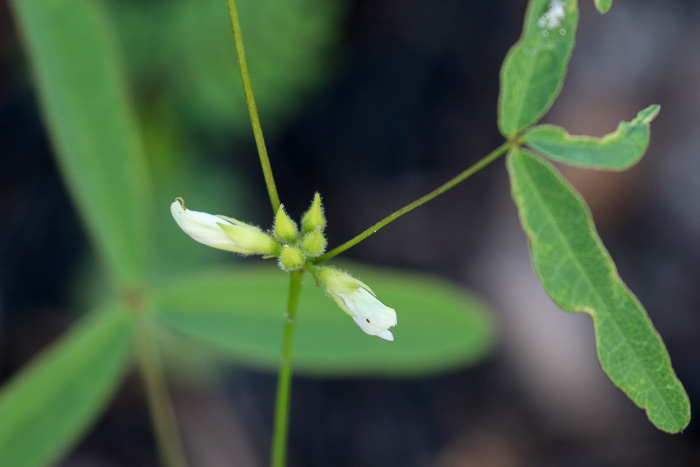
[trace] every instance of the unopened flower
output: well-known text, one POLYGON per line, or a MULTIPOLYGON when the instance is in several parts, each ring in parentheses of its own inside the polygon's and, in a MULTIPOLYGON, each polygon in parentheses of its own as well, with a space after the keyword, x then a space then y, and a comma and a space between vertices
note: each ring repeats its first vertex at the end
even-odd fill
POLYGON ((397 325, 397 316, 395 310, 386 306, 378 299, 367 285, 348 274, 331 267, 325 267, 320 270, 317 278, 328 294, 338 305, 344 311, 351 316, 358 326, 366 333, 386 340, 393 341, 393 335, 388 329, 397 325))
POLYGON ((320 229, 322 232, 326 225, 326 220, 324 214, 320 195, 319 193, 315 193, 312 203, 308 211, 302 216, 302 229, 303 233, 308 233, 320 229))
POLYGON ((278 263, 281 268, 286 271, 291 271, 298 270, 304 267, 305 259, 304 253, 300 249, 284 245, 282 248, 278 263))
POLYGON ((195 240, 205 245, 220 249, 248 255, 256 254, 267 255, 275 254, 279 248, 278 242, 258 228, 228 217, 185 209, 184 202, 179 198, 171 204, 171 212, 175 220, 182 230, 195 240))
POLYGON ((298 232, 296 224, 287 214, 283 205, 280 205, 277 211, 274 224, 274 233, 278 240, 287 244, 294 244, 297 240, 298 232))
POLYGON ((320 227, 315 230, 306 234, 303 238, 302 243, 302 247, 304 252, 310 257, 314 258, 319 256, 323 254, 325 250, 327 245, 327 241, 322 232, 320 227))

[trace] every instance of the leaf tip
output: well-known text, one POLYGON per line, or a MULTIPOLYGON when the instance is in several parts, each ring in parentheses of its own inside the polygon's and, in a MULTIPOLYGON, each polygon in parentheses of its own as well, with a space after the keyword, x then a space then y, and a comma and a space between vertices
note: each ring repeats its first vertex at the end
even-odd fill
POLYGON ((603 14, 607 13, 610 9, 612 5, 612 0, 595 0, 595 5, 597 10, 602 14, 603 14))
POLYGON ((661 431, 670 434, 682 434, 683 432, 688 426, 690 422, 690 412, 680 420, 674 420, 675 423, 670 424, 665 420, 656 420, 652 418, 649 414, 649 410, 647 410, 647 416, 654 426, 661 431))
POLYGON ((639 112, 637 118, 644 124, 648 124, 652 122, 656 117, 659 113, 661 108, 659 104, 653 104, 639 112))

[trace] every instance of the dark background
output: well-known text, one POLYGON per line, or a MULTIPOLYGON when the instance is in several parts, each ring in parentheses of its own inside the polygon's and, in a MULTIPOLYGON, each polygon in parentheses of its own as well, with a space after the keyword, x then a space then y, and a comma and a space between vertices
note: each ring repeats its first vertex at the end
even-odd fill
MULTIPOLYGON (((617 466, 700 465, 700 431, 695 420, 683 434, 668 435, 655 430, 642 412, 608 381, 598 365, 589 317, 560 312, 543 293, 530 267, 526 241, 511 201, 502 159, 462 185, 397 221, 345 254, 347 258, 429 272, 456 281, 481 294, 495 308, 501 332, 497 351, 479 366, 425 380, 335 379, 297 378, 294 383, 290 437, 290 466, 617 466)), ((259 104, 280 195, 291 213, 302 213, 315 190, 324 195, 330 246, 337 245, 471 165, 502 142, 495 126, 499 68, 507 50, 519 37, 526 1, 379 0, 344 2, 336 21, 337 38, 322 49, 323 79, 297 93, 297 105, 266 123, 266 116, 277 112, 259 104)), ((651 103, 661 103, 662 111, 653 124, 651 146, 642 162, 624 174, 561 168, 590 204, 601 235, 627 284, 640 298, 667 345, 678 374, 695 405, 700 399, 700 136, 700 5, 693 1, 615 2, 609 14, 600 17, 589 0, 582 1, 579 34, 563 92, 544 121, 559 124, 575 134, 604 135, 651 103)), ((75 321, 75 280, 91 251, 53 161, 8 5, 0 4, 0 156, 0 380, 5 380, 75 321)), ((251 370, 227 369, 200 381, 174 375, 173 394, 192 466, 265 465, 269 445, 276 376, 251 370)), ((96 427, 61 466, 151 466, 157 463, 140 381, 131 375, 96 427)), ((267 201, 250 130, 236 121, 215 130, 182 117, 178 128, 184 128, 193 158, 247 183, 244 205, 255 222, 266 223, 267 201)), ((145 77, 132 69, 138 99, 156 101, 145 77)))

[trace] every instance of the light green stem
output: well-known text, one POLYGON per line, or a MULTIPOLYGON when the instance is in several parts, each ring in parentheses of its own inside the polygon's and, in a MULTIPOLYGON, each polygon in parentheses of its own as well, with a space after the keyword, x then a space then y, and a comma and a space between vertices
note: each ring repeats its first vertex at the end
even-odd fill
POLYGON ((262 168, 274 214, 278 210, 280 203, 264 139, 250 79, 243 42, 240 24, 235 0, 228 0, 228 4, 240 71, 251 122, 262 168))
POLYGON ((136 355, 138 362, 138 369, 145 387, 151 419, 154 427, 159 454, 163 467, 187 467, 187 462, 181 442, 178 427, 157 348, 145 317, 141 317, 140 328, 136 340, 136 355))
POLYGON ((462 182, 495 160, 506 152, 510 147, 512 143, 505 143, 479 161, 448 181, 429 193, 398 210, 383 219, 370 227, 360 234, 313 261, 316 265, 328 260, 345 251, 360 242, 391 222, 403 215, 422 205, 438 196, 462 182))
POLYGON ((282 349, 282 354, 279 371, 277 395, 274 424, 273 443, 271 457, 271 467, 284 467, 286 463, 287 438, 289 419, 289 410, 291 390, 292 360, 295 322, 299 301, 304 270, 290 272, 290 287, 284 331, 282 349))

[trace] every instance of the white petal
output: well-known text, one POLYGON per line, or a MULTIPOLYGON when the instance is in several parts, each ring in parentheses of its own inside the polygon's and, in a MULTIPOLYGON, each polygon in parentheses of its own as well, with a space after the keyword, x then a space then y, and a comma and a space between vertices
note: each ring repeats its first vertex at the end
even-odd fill
POLYGON ((385 331, 377 335, 379 337, 388 341, 393 341, 394 339, 393 334, 388 330, 385 331))
POLYGON ((395 310, 384 305, 374 294, 367 285, 346 273, 337 270, 331 267, 321 269, 319 276, 320 283, 324 286, 328 295, 334 300, 343 311, 350 315, 359 327, 366 333, 386 340, 393 341, 393 335, 388 329, 397 325, 397 315, 395 310))
POLYGON ((395 310, 386 306, 367 290, 362 288, 358 288, 353 292, 342 296, 343 301, 349 313, 358 326, 366 333, 370 335, 378 336, 387 340, 393 340, 393 335, 387 330, 391 327, 396 326, 397 322, 397 318, 395 310))
POLYGON ((235 252, 239 250, 238 246, 227 236, 218 224, 231 224, 230 222, 218 216, 207 213, 185 209, 179 201, 174 201, 171 205, 171 212, 175 220, 182 230, 198 242, 212 247, 235 252))

